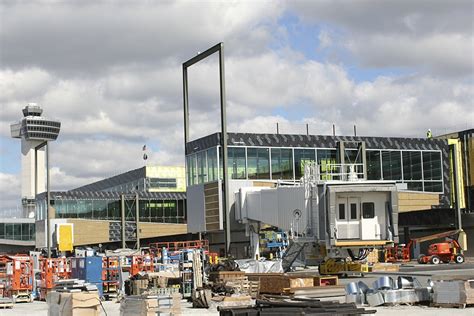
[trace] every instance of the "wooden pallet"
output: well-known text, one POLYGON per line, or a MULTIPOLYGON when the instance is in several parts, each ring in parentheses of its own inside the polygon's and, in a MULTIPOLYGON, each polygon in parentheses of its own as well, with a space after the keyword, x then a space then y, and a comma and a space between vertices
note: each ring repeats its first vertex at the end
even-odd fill
POLYGON ((219 271, 215 272, 211 272, 209 275, 209 280, 214 282, 218 282, 235 281, 247 279, 246 275, 245 277, 245 272, 239 271, 219 271))

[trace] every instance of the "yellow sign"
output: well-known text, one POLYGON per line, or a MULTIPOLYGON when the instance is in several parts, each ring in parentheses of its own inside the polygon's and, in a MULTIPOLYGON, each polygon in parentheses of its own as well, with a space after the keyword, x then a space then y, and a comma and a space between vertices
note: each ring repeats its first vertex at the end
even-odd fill
POLYGON ((73 249, 73 224, 57 224, 57 238, 58 250, 61 251, 72 251, 73 249))

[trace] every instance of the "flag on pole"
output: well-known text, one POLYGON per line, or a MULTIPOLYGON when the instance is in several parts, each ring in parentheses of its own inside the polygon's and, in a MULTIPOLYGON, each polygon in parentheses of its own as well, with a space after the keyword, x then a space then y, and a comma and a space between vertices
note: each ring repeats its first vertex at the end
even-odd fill
POLYGON ((143 155, 143 159, 146 160, 148 159, 148 157, 146 153, 144 154, 143 155))
POLYGON ((147 147, 146 149, 146 145, 143 145, 143 146, 142 150, 145 151, 146 151, 147 147))

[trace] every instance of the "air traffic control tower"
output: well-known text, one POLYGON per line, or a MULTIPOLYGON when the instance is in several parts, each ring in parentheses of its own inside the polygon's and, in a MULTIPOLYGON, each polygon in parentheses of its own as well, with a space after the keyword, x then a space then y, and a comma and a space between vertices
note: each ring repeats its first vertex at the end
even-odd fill
POLYGON ((47 160, 46 147, 49 141, 53 141, 57 139, 60 129, 61 123, 56 120, 52 120, 41 116, 43 111, 40 106, 34 103, 29 103, 23 110, 23 118, 17 123, 11 124, 11 137, 21 139, 21 151, 22 155, 21 162, 21 192, 23 211, 23 216, 32 217, 35 215, 35 195, 46 191, 46 166, 47 160))

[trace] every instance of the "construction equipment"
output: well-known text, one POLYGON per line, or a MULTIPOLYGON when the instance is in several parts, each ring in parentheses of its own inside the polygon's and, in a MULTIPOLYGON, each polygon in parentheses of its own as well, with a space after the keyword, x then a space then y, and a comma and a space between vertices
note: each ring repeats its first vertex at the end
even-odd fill
POLYGON ((104 298, 108 299, 110 295, 116 294, 120 288, 120 271, 119 262, 120 260, 118 256, 106 256, 102 258, 102 272, 103 290, 103 294, 104 298))
POLYGON ((88 257, 71 257, 71 277, 77 279, 82 280, 96 286, 99 292, 99 296, 102 297, 103 293, 102 267, 102 257, 98 256, 92 256, 88 257))
MULTIPOLYGON (((414 245, 431 240, 443 238, 451 238, 459 234, 464 231, 458 229, 416 238, 411 239, 407 244, 397 244, 392 247, 385 248, 385 262, 407 262, 411 260, 411 249, 414 245)), ((464 258, 462 255, 462 249, 457 240, 453 240, 445 245, 441 245, 445 243, 431 245, 428 251, 433 251, 433 255, 440 255, 442 256, 433 260, 438 263, 439 263, 438 259, 444 262, 449 262, 452 260, 447 257, 449 252, 454 252, 452 256, 459 255, 458 259, 464 262, 464 258)), ((418 263, 425 263, 430 262, 431 256, 420 255, 418 259, 418 263), (420 259, 427 256, 429 258, 420 259)), ((457 262, 454 258, 453 260, 457 262)))
POLYGON ((38 286, 39 292, 39 300, 46 300, 47 293, 53 289, 56 283, 60 280, 69 279, 71 276, 71 272, 68 259, 66 258, 40 258, 39 262, 40 266, 40 283, 38 286))
POLYGON ((447 263, 453 261, 459 264, 464 263, 465 259, 462 253, 461 247, 457 240, 453 239, 452 240, 440 243, 431 244, 428 249, 428 255, 421 255, 418 259, 418 263, 423 264, 429 263, 434 264, 439 264, 440 262, 447 263))
POLYGON ((173 241, 153 243, 149 244, 151 253, 155 256, 161 256, 161 251, 164 247, 169 251, 176 251, 184 249, 203 249, 207 251, 209 250, 209 244, 208 240, 190 240, 186 241, 173 241))
POLYGON ((396 244, 392 247, 389 247, 385 248, 385 262, 389 262, 393 263, 398 262, 409 262, 411 259, 411 251, 412 241, 411 241, 407 244, 396 244))
POLYGON ((129 270, 130 276, 136 275, 140 272, 152 272, 154 271, 153 260, 152 256, 148 254, 149 255, 135 255, 127 256, 127 261, 130 265, 129 270))
POLYGON ((22 254, 18 254, 13 256, 5 255, 0 256, 0 275, 4 280, 5 284, 4 291, 4 297, 11 297, 16 302, 31 302, 33 299, 32 295, 33 283, 33 270, 31 258, 27 255, 22 254))
POLYGON ((349 261, 342 259, 336 259, 332 258, 324 261, 319 265, 318 270, 321 275, 345 275, 349 272, 353 272, 362 274, 369 272, 368 264, 354 261, 349 261))

